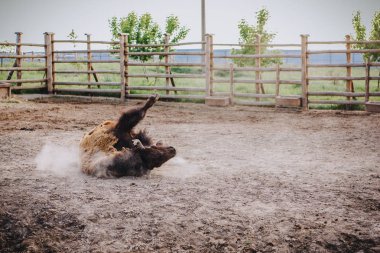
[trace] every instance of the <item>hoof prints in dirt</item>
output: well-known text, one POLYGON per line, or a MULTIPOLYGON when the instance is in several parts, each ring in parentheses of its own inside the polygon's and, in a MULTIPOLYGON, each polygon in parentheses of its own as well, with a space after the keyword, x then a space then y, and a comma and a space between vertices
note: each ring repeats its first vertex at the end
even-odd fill
POLYGON ((56 211, 52 205, 41 203, 35 203, 33 209, 29 209, 19 208, 14 214, 0 209, 0 252, 64 252, 72 249, 69 242, 77 242, 81 239, 83 230, 85 226, 80 223, 73 215, 56 211))

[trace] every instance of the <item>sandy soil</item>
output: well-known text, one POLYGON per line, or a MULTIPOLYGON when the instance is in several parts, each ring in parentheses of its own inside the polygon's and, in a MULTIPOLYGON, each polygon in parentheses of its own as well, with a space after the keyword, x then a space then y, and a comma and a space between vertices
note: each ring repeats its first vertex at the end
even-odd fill
MULTIPOLYGON (((92 103, 24 102, 18 103, 0 103, 0 252, 380 252, 380 115, 361 112, 320 111, 297 112, 255 107, 240 107, 216 108, 198 104, 160 102, 150 110, 147 116, 139 127, 148 129, 152 136, 177 148, 178 156, 153 172, 149 178, 125 178, 104 180, 82 175, 75 165, 65 171, 55 171, 56 165, 67 159, 64 151, 77 146, 83 134, 104 120, 117 118, 123 106, 119 104, 92 103), (46 143, 56 148, 50 170, 38 171, 35 159, 46 143)), ((138 102, 133 100, 128 106, 138 102)))

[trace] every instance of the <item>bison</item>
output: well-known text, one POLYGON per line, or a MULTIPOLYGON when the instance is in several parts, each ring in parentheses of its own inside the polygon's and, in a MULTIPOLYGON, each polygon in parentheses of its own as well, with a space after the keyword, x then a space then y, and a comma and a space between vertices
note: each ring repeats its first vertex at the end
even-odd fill
POLYGON ((139 177, 147 174, 153 169, 159 167, 164 163, 176 155, 176 151, 174 147, 162 145, 162 142, 153 143, 152 138, 148 136, 146 130, 135 131, 134 128, 145 116, 149 108, 153 106, 158 99, 158 95, 151 95, 144 105, 129 109, 124 112, 117 121, 106 121, 96 127, 86 134, 85 134, 80 143, 81 155, 81 169, 85 174, 92 175, 103 178, 112 178, 126 176, 134 176, 139 177))

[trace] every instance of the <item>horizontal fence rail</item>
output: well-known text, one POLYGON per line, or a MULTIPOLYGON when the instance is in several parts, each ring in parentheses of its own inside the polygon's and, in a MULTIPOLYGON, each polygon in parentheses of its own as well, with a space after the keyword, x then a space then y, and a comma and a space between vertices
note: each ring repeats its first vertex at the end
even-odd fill
POLYGON ((353 57, 375 54, 380 54, 380 41, 356 41, 347 36, 343 41, 309 41, 308 35, 302 35, 299 43, 275 44, 263 43, 259 36, 250 44, 229 44, 213 43, 213 35, 206 35, 204 41, 197 42, 169 43, 170 39, 167 34, 161 44, 129 44, 127 34, 120 34, 119 40, 115 41, 92 40, 90 34, 86 34, 86 40, 56 40, 53 33, 45 33, 43 44, 22 42, 22 33, 16 33, 16 43, 0 42, 0 46, 9 50, 0 53, 0 83, 10 83, 15 92, 26 90, 44 90, 49 93, 79 93, 89 95, 119 95, 123 101, 127 98, 146 98, 152 93, 159 93, 162 98, 177 99, 204 100, 208 97, 229 97, 232 104, 270 106, 276 106, 278 98, 297 98, 304 109, 317 105, 364 105, 370 101, 380 101, 380 62, 353 61, 353 57), (317 62, 315 57, 322 57, 338 55, 341 62, 317 62), (316 46, 340 46, 345 49, 312 49, 316 46), (195 47, 198 49, 180 49, 187 46, 195 47), (22 52, 25 47, 32 51, 22 52), (367 46, 370 48, 357 47, 358 45, 367 46))

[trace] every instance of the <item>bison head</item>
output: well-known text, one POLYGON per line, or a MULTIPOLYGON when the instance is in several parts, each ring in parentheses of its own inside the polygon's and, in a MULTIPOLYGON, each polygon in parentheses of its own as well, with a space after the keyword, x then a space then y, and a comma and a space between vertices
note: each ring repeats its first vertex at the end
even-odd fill
POLYGON ((160 167, 161 165, 176 155, 176 149, 170 146, 164 146, 161 144, 157 144, 140 150, 140 156, 145 168, 149 170, 160 167))

